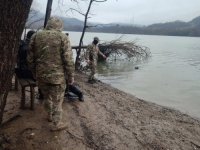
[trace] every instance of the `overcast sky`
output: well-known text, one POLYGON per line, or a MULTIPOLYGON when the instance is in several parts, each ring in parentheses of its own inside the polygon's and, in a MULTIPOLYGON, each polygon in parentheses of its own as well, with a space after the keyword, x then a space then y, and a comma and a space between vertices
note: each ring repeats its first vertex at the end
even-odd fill
MULTIPOLYGON (((149 25, 155 23, 161 23, 170 22, 174 21, 179 20, 187 22, 191 20, 200 15, 200 0, 109 0, 105 2, 93 2, 93 4, 90 11, 93 15, 91 17, 88 21, 93 22, 105 23, 121 22, 135 24, 145 25, 149 25)), ((72 13, 70 12, 66 13, 64 12, 70 8, 75 8, 85 13, 87 10, 88 3, 77 0, 80 3, 78 4, 69 0, 64 0, 63 6, 59 5, 60 6, 58 9, 58 0, 53 0, 52 15, 60 15, 68 17, 76 18, 84 21, 84 16, 83 16, 76 12, 72 13)), ((47 0, 37 0, 37 3, 39 3, 38 7, 44 14, 46 10, 47 0)))

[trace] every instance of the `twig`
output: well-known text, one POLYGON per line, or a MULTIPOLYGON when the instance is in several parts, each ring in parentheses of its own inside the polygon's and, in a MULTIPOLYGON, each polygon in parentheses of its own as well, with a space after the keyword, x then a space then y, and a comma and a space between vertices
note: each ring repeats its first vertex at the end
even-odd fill
POLYGON ((183 123, 190 124, 194 124, 194 122, 189 122, 181 120, 177 120, 178 122, 183 123))
POLYGON ((135 137, 140 144, 144 147, 146 147, 146 145, 141 141, 136 137, 138 136, 135 136, 135 137))
POLYGON ((84 142, 83 139, 82 139, 79 137, 73 134, 67 130, 67 133, 72 136, 78 139, 84 144, 88 147, 91 148, 91 146, 84 142))
POLYGON ((200 148, 200 146, 190 141, 190 143, 194 145, 198 148, 200 148))
POLYGON ((26 128, 20 131, 18 134, 21 134, 28 130, 38 130, 34 128, 29 127, 27 128, 26 128))
POLYGON ((10 122, 15 120, 16 119, 23 116, 20 115, 16 115, 14 116, 2 124, 1 123, 0 128, 4 126, 10 122))

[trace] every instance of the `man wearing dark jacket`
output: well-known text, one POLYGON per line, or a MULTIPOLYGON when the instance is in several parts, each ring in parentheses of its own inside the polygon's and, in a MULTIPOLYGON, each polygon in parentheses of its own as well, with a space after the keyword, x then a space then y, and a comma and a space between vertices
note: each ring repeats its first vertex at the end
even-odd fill
MULTIPOLYGON (((26 60, 28 48, 28 45, 30 41, 30 39, 35 32, 36 31, 31 30, 29 31, 28 32, 25 40, 21 40, 20 43, 19 50, 18 48, 17 61, 17 67, 15 69, 15 74, 16 74, 18 78, 28 78, 33 80, 36 81, 31 71, 28 67, 27 60, 26 60)), ((38 97, 39 99, 43 99, 43 95, 40 89, 38 89, 38 97)))

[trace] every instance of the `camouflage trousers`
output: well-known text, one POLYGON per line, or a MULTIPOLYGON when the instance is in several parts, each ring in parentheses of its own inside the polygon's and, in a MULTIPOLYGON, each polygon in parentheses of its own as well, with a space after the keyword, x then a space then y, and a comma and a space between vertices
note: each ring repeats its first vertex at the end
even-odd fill
POLYGON ((97 61, 91 61, 89 65, 90 72, 89 79, 90 80, 94 79, 94 75, 96 71, 97 63, 97 61))
POLYGON ((54 125, 56 125, 61 121, 62 117, 62 105, 64 98, 64 93, 66 86, 66 84, 64 80, 63 84, 52 84, 41 82, 37 82, 38 84, 38 86, 41 90, 44 96, 44 108, 48 114, 52 114, 52 120, 54 125))

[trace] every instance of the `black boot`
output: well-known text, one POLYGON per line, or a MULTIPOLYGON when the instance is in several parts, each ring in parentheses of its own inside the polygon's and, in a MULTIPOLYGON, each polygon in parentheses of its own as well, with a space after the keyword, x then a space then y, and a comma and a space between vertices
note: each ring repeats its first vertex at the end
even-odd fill
POLYGON ((44 97, 42 92, 39 88, 38 91, 38 96, 39 94, 38 99, 44 99, 44 97))
POLYGON ((98 80, 93 78, 92 80, 95 84, 96 82, 97 84, 98 80))
POLYGON ((94 84, 94 81, 91 79, 90 79, 87 81, 91 84, 94 84))
POLYGON ((79 98, 79 101, 83 102, 84 100, 84 98, 82 92, 73 84, 71 85, 69 85, 69 89, 72 93, 76 94, 79 98))
POLYGON ((84 98, 82 92, 80 92, 79 96, 78 94, 79 100, 79 101, 83 102, 84 100, 84 98))

